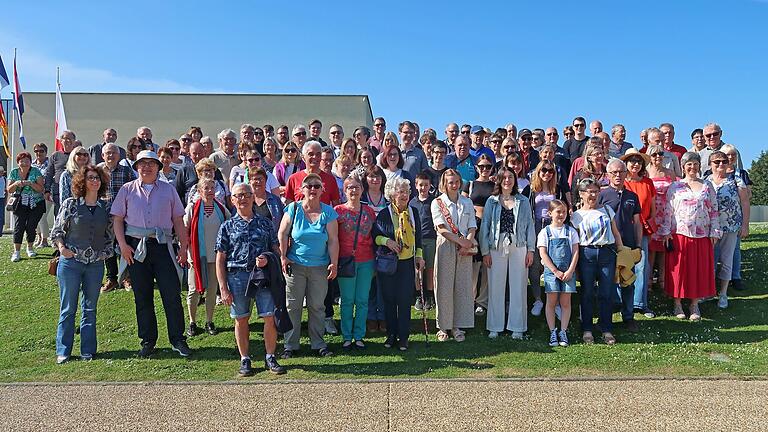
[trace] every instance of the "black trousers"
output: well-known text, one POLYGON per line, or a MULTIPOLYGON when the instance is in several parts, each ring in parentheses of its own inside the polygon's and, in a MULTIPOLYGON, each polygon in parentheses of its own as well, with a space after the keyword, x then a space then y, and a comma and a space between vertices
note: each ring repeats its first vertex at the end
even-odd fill
MULTIPOLYGON (((147 253, 143 262, 136 261, 127 268, 131 279, 134 296, 139 337, 142 345, 155 346, 158 336, 157 319, 154 308, 154 286, 156 281, 162 301, 166 317, 169 341, 173 345, 186 339, 183 333, 184 327, 184 320, 181 296, 180 283, 173 260, 168 251, 167 245, 158 243, 153 239, 147 239, 147 253)), ((138 245, 139 239, 126 236, 129 245, 134 248, 138 245)))
POLYGON ((377 274, 377 278, 379 282, 378 288, 382 291, 388 336, 395 336, 401 341, 408 341, 410 330, 411 308, 415 291, 415 266, 414 259, 398 260, 396 273, 392 275, 377 274))
POLYGON ((334 298, 340 296, 340 291, 338 281, 335 277, 334 279, 328 282, 328 288, 326 296, 324 302, 326 313, 326 318, 332 318, 334 315, 334 308, 333 310, 334 302, 334 298))
POLYGON ((20 205, 14 215, 14 221, 13 240, 15 244, 21 244, 23 239, 24 233, 26 233, 26 238, 28 243, 34 242, 36 235, 36 229, 38 224, 45 212, 45 202, 40 202, 32 209, 25 205, 20 205))

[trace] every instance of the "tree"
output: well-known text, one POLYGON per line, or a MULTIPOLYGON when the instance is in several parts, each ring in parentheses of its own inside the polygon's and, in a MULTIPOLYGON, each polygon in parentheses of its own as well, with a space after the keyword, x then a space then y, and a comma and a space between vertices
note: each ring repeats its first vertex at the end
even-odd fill
POLYGON ((751 205, 768 205, 768 152, 762 151, 757 160, 753 161, 751 168, 749 170, 749 176, 753 183, 751 205))

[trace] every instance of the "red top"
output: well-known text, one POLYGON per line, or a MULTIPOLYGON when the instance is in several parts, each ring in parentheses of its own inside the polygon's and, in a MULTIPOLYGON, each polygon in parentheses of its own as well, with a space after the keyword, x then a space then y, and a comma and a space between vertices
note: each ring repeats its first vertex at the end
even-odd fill
POLYGON ((653 181, 647 177, 643 177, 640 181, 633 181, 625 180, 625 188, 631 191, 638 195, 641 210, 640 217, 642 223, 650 219, 651 211, 651 206, 656 194, 656 189, 653 181))
MULTIPOLYGON (((335 177, 332 175, 321 171, 319 174, 321 178, 324 187, 320 200, 327 205, 334 205, 340 201, 340 197, 337 183, 335 177)), ((291 175, 288 180, 285 191, 285 197, 294 201, 298 201, 303 199, 302 182, 308 175, 305 169, 291 175)))
MULTIPOLYGON (((338 205, 334 208, 338 215, 339 256, 348 256, 353 255, 354 240, 359 212, 351 210, 344 205, 338 205)), ((376 214, 368 205, 361 205, 363 214, 360 220, 357 248, 354 253, 356 262, 366 262, 374 259, 374 241, 371 231, 376 219, 376 214)))
POLYGON ((686 148, 680 145, 674 143, 668 148, 664 147, 665 150, 670 152, 676 155, 678 159, 678 161, 682 158, 683 154, 687 152, 686 148))

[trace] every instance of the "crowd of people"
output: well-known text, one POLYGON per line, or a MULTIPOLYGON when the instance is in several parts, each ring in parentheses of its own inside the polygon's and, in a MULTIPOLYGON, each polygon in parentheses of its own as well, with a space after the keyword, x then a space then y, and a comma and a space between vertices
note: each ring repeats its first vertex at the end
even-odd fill
POLYGON ((80 358, 91 359, 97 354, 96 311, 99 295, 123 287, 134 294, 141 358, 153 355, 158 338, 153 291, 159 289, 172 350, 185 357, 193 353, 186 340, 202 333, 217 334, 214 313, 217 303, 229 306, 243 376, 254 374, 249 347, 249 323, 254 303, 264 323, 265 369, 279 375, 287 370, 277 362, 300 353, 302 310, 307 308, 310 349, 320 356, 332 356, 324 334, 338 334, 333 308, 339 303, 342 350, 365 349, 368 334, 384 332, 384 347, 408 351, 412 310, 436 309, 436 340, 462 342, 482 314, 489 339, 508 331, 513 339, 522 339, 528 330, 528 315, 545 315, 551 346, 568 346, 571 316, 579 316, 582 342, 616 343, 611 315, 618 309, 626 332, 638 332, 635 314, 656 317, 648 298, 654 282, 666 296, 676 318, 700 321, 699 302, 716 298, 719 308, 728 308, 728 288, 742 290, 740 240, 748 235, 750 181, 735 147, 722 142, 723 130, 714 122, 692 132, 690 149, 676 143, 674 125, 667 123, 641 131, 639 146, 626 142, 626 128, 618 123, 605 133, 600 122, 577 117, 565 128, 518 129, 513 123, 493 131, 479 126, 448 124, 441 140, 436 131, 405 120, 392 132, 380 116, 371 130, 361 125, 347 138, 341 125, 333 124, 325 141, 320 120, 294 126, 248 125, 219 132, 215 142, 196 127, 162 145, 154 143, 151 128, 141 127, 122 149, 114 129, 104 130, 103 142, 85 150, 70 130, 60 134, 63 149, 48 156, 45 143, 34 145, 34 156, 22 151, 7 178, 7 198, 14 215, 13 262, 19 261, 25 233, 28 257, 50 242, 59 252, 57 272, 61 307, 56 339, 57 363, 67 362, 72 356, 78 300, 82 309, 80 358), (56 220, 49 232, 45 216, 52 206, 56 220), (205 322, 198 328, 197 308, 205 304, 205 322), (186 288, 187 314, 180 301, 186 288), (595 301, 599 320, 593 323, 595 301), (282 334, 283 350, 276 348, 282 334))

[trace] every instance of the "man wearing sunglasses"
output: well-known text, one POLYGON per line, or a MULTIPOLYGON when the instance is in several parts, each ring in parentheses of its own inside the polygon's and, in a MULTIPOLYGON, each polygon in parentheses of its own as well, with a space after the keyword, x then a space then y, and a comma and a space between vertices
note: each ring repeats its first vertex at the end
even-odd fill
POLYGON ((486 135, 486 133, 483 127, 478 125, 476 125, 471 128, 470 133, 471 142, 470 153, 475 159, 477 159, 484 154, 488 156, 493 162, 495 165, 496 159, 495 155, 492 149, 483 145, 483 141, 486 135))
POLYGON ((574 136, 566 141, 563 147, 568 157, 572 162, 582 155, 585 146, 589 139, 589 137, 585 135, 586 125, 586 120, 580 116, 573 119, 572 125, 574 132, 574 136))
POLYGON ((378 117, 374 119, 373 128, 373 134, 368 141, 370 146, 377 149, 379 151, 381 151, 386 130, 386 120, 382 117, 378 117))
MULTIPOLYGON (((706 147, 698 152, 702 161, 709 161, 709 158, 712 153, 720 150, 723 143, 722 138, 723 132, 720 126, 715 123, 711 123, 704 126, 703 131, 704 138, 706 143, 706 147)), ((737 163, 734 168, 737 170, 743 169, 743 163, 739 154, 737 158, 737 163)), ((702 163, 701 170, 702 173, 708 169, 707 163, 702 163)))

